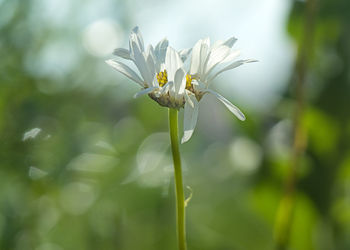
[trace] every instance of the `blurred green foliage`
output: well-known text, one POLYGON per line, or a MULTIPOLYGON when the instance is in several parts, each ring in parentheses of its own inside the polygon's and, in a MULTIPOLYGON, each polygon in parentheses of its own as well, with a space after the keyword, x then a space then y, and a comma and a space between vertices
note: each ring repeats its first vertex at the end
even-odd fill
MULTIPOLYGON (((49 19, 36 18, 40 1, 2 0, 0 6, 0 249, 34 250, 89 249, 156 250, 176 250, 174 198, 171 161, 167 131, 167 110, 146 98, 130 99, 138 87, 130 87, 130 82, 111 71, 102 60, 87 53, 81 45, 81 31, 85 25, 75 14, 79 7, 70 10, 69 18, 77 20, 72 25, 49 19), (36 136, 34 128, 40 129, 36 136)), ((185 184, 193 188, 193 197, 187 209, 188 243, 190 250, 272 249, 274 245, 273 232, 278 205, 283 195, 283 186, 289 165, 293 131, 294 89, 296 75, 285 79, 289 84, 278 103, 266 113, 248 112, 248 120, 242 125, 227 114, 222 115, 226 126, 218 137, 208 134, 208 127, 218 124, 200 124, 191 142, 181 146, 185 172, 185 184)), ((306 105, 302 123, 307 133, 307 146, 298 170, 297 197, 290 238, 290 249, 350 249, 350 32, 350 2, 346 0, 325 0, 316 2, 315 31, 311 50, 307 52, 309 60, 305 83, 306 105)), ((304 26, 305 1, 294 1, 286 29, 298 47, 304 26)), ((117 1, 110 4, 109 17, 114 18, 113 9, 121 15, 120 23, 127 27, 131 13, 129 2, 117 1)))

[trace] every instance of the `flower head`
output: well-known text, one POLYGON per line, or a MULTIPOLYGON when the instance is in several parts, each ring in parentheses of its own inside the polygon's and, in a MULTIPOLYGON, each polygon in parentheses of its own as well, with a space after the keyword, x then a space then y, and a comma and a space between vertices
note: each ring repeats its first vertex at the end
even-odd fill
POLYGON ((184 134, 182 141, 183 143, 189 140, 193 132, 196 125, 198 113, 198 103, 204 95, 208 93, 213 95, 217 98, 239 119, 243 121, 245 118, 244 114, 238 108, 225 98, 218 93, 210 89, 209 86, 213 79, 217 77, 220 74, 226 71, 237 67, 245 63, 256 62, 256 60, 236 60, 240 53, 238 50, 232 50, 232 48, 237 39, 232 37, 225 41, 217 41, 211 47, 209 38, 199 40, 192 49, 191 61, 190 65, 188 78, 192 79, 186 87, 191 92, 189 96, 192 94, 197 98, 193 99, 191 105, 185 105, 184 134))
POLYGON ((209 39, 199 40, 192 49, 186 49, 177 51, 170 47, 167 39, 163 39, 157 44, 155 48, 151 45, 145 50, 143 39, 138 27, 135 27, 130 34, 129 45, 129 49, 119 48, 114 51, 114 55, 133 62, 138 70, 139 74, 122 62, 111 59, 106 61, 111 66, 140 85, 143 89, 135 94, 135 98, 146 94, 162 106, 179 109, 184 107, 184 134, 182 139, 182 143, 188 141, 192 135, 196 125, 198 114, 199 102, 206 93, 214 94, 227 108, 241 120, 245 120, 243 113, 235 106, 225 98, 213 90, 209 89, 210 82, 218 75, 223 72, 255 60, 242 60, 234 61, 239 54, 239 51, 231 51, 232 47, 236 40, 232 37, 226 41, 219 41, 210 46, 209 39), (190 67, 187 71, 184 62, 192 51, 190 67), (215 72, 214 72, 217 67, 223 67, 215 72))
POLYGON ((142 90, 134 96, 137 97, 147 94, 162 106, 179 109, 185 105, 185 96, 186 75, 183 62, 187 57, 190 51, 191 50, 184 50, 180 53, 168 46, 168 40, 164 39, 157 44, 155 48, 151 45, 149 45, 147 50, 144 49, 144 44, 143 39, 138 27, 135 27, 131 33, 129 41, 129 50, 123 48, 119 48, 114 51, 114 55, 133 62, 141 75, 140 77, 135 71, 125 64, 119 61, 111 59, 106 61, 107 63, 118 71, 137 83, 142 87, 142 90))

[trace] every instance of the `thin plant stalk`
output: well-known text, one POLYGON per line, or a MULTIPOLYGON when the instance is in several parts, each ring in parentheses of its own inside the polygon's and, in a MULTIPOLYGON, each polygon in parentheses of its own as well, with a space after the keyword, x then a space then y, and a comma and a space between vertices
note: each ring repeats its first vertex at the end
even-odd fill
POLYGON ((185 218, 185 204, 184 195, 182 174, 180 153, 179 148, 178 125, 178 110, 176 109, 169 108, 169 129, 171 142, 171 146, 173 158, 174 166, 175 191, 176 197, 176 214, 177 230, 178 244, 179 250, 187 250, 186 243, 185 218))
POLYGON ((297 180, 297 174, 300 164, 301 158, 305 150, 306 144, 306 139, 307 135, 303 123, 304 110, 306 105, 305 100, 305 84, 309 61, 311 56, 314 30, 315 15, 316 15, 317 0, 307 0, 305 4, 305 22, 302 39, 300 42, 295 71, 297 78, 295 89, 295 94, 296 106, 294 118, 294 127, 293 144, 290 163, 287 176, 285 183, 285 190, 278 209, 275 228, 276 246, 276 250, 284 250, 288 248, 296 200, 297 180))

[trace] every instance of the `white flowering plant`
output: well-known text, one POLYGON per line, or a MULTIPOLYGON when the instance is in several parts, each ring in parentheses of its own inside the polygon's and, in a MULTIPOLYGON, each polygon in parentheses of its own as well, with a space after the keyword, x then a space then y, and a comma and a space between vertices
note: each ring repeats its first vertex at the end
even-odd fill
POLYGON ((161 106, 169 108, 169 126, 175 173, 175 181, 176 191, 178 244, 180 250, 186 250, 185 217, 185 204, 183 186, 178 134, 178 110, 184 107, 184 122, 183 126, 184 130, 181 143, 187 142, 191 137, 196 126, 198 115, 199 103, 205 94, 212 94, 220 101, 240 120, 244 121, 245 117, 238 107, 234 105, 224 97, 208 87, 219 74, 235 68, 243 64, 257 61, 252 59, 242 60, 236 60, 240 53, 240 51, 231 49, 237 40, 234 36, 224 41, 217 41, 211 45, 209 38, 199 40, 192 49, 185 49, 177 51, 170 46, 167 39, 162 39, 154 48, 151 44, 145 49, 143 38, 138 27, 135 27, 130 34, 129 45, 129 49, 121 48, 116 48, 113 54, 119 58, 118 60, 112 59, 107 60, 106 63, 141 86, 141 90, 133 97, 138 97, 147 95, 161 106), (129 60, 136 65, 138 73, 126 64, 119 60, 129 60), (187 68, 185 61, 190 60, 187 68))

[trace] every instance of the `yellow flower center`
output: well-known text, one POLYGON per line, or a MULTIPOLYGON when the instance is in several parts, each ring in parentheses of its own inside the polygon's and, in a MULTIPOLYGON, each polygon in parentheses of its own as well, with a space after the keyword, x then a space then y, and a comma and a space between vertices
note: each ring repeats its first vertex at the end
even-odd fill
POLYGON ((167 72, 165 69, 163 72, 159 72, 157 75, 157 79, 160 87, 163 87, 168 81, 167 76, 167 72))
MULTIPOLYGON (((167 75, 167 71, 165 70, 158 73, 157 72, 157 76, 156 76, 160 87, 162 87, 168 82, 167 75)), ((189 74, 187 74, 186 77, 186 89, 193 91, 192 81, 193 80, 196 78, 189 74)))
POLYGON ((189 74, 187 74, 186 77, 186 89, 190 90, 192 87, 192 79, 193 79, 191 75, 189 74))

